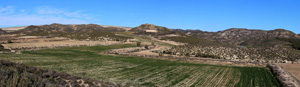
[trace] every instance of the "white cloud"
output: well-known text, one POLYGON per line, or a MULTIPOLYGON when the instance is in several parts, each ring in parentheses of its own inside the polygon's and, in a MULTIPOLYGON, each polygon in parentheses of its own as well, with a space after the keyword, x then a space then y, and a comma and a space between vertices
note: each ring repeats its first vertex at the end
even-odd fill
POLYGON ((90 15, 85 14, 84 15, 82 11, 75 11, 73 12, 62 9, 53 8, 49 7, 40 7, 36 9, 25 9, 27 10, 22 9, 18 10, 20 12, 15 12, 16 9, 10 6, 6 7, 0 7, 0 25, 34 25, 49 24, 53 23, 72 24, 83 24, 90 23, 87 21, 90 21, 91 17, 90 15))
POLYGON ((40 7, 37 9, 37 13, 39 14, 48 15, 53 15, 67 17, 83 18, 88 19, 90 16, 91 18, 91 16, 87 14, 83 14, 82 11, 80 11, 70 12, 63 9, 60 9, 48 7, 40 7))
POLYGON ((5 7, 0 7, 0 15, 4 15, 13 13, 14 12, 14 8, 12 6, 9 6, 5 7))

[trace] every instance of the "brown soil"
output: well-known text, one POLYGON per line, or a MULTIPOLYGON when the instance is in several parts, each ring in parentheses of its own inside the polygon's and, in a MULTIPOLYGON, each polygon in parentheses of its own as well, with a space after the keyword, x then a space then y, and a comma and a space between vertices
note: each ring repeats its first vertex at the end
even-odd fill
POLYGON ((299 81, 300 79, 300 64, 293 64, 283 63, 279 63, 281 64, 277 64, 279 65, 289 72, 293 75, 295 76, 293 77, 296 77, 299 81))
POLYGON ((113 41, 79 41, 71 40, 67 40, 65 41, 61 41, 45 42, 40 42, 24 43, 16 43, 6 44, 2 44, 6 49, 10 49, 10 48, 12 49, 26 47, 52 47, 67 46, 77 46, 84 45, 88 46, 103 45, 117 44, 121 42, 113 41))

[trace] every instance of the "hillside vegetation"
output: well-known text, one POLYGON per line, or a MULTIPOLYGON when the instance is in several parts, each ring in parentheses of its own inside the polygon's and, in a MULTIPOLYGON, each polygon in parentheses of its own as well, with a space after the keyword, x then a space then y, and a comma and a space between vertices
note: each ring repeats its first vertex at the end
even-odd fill
POLYGON ((84 78, 67 74, 68 73, 61 73, 50 70, 41 69, 33 67, 31 67, 21 64, 14 63, 6 61, 0 60, 0 86, 3 87, 60 87, 62 86, 67 87, 71 86, 73 87, 77 87, 82 86, 80 87, 87 86, 97 86, 99 87, 118 86, 112 83, 103 82, 87 78, 84 78))
POLYGON ((166 39, 179 42, 185 42, 190 44, 183 46, 175 46, 170 49, 162 51, 167 54, 172 54, 174 55, 185 56, 206 57, 211 58, 225 59, 239 61, 243 61, 269 63, 279 63, 296 62, 300 62, 300 55, 293 50, 290 50, 290 46, 298 50, 299 50, 300 46, 300 41, 299 36, 292 32, 287 30, 282 29, 270 30, 272 31, 253 30, 233 28, 222 31, 214 32, 206 32, 198 30, 184 30, 176 29, 172 32, 181 32, 186 34, 186 37, 163 37, 163 39, 166 39), (285 44, 289 44, 288 46, 285 44))
POLYGON ((290 45, 294 48, 298 50, 300 50, 300 39, 292 39, 282 38, 278 38, 279 40, 286 41, 292 43, 290 45))

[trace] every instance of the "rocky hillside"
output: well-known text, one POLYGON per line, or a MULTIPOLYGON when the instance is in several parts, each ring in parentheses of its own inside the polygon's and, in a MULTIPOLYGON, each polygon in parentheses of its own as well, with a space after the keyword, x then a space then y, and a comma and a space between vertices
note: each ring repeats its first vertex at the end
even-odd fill
POLYGON ((130 31, 135 32, 135 34, 146 34, 150 35, 148 34, 153 35, 163 35, 171 33, 171 30, 165 27, 153 25, 154 24, 143 24, 139 26, 131 29, 130 31))
POLYGON ((8 33, 0 28, 0 34, 3 34, 8 33))
POLYGON ((289 61, 300 62, 300 54, 295 53, 281 47, 276 47, 256 48, 249 48, 233 47, 212 45, 212 46, 192 45, 187 45, 183 46, 177 46, 170 48, 172 49, 164 50, 163 53, 181 56, 185 56, 202 57, 215 58, 220 59, 224 59, 240 61, 258 62, 269 63, 285 63, 289 61))
MULTIPOLYGON (((40 69, 33 67, 26 66, 22 64, 19 64, 6 61, 0 60, 0 87, 119 87, 122 85, 118 85, 111 83, 99 81, 88 78, 84 78, 67 74, 68 73, 61 73, 49 70, 40 69)), ((129 87, 129 84, 125 85, 129 87)))
POLYGON ((70 25, 54 24, 50 24, 52 25, 34 26, 29 26, 24 29, 13 32, 14 33, 19 34, 23 34, 33 36, 41 36, 60 37, 66 37, 74 39, 85 40, 101 40, 105 39, 112 40, 124 40, 128 39, 128 37, 118 36, 113 33, 116 32, 124 32, 125 30, 125 29, 117 27, 109 27, 105 26, 105 27, 98 25, 94 24, 82 25, 70 25))
POLYGON ((299 36, 292 32, 287 30, 281 29, 272 30, 268 31, 260 30, 252 30, 240 28, 232 28, 223 31, 215 32, 206 32, 198 30, 179 30, 181 29, 174 30, 172 31, 179 32, 183 32, 189 35, 201 38, 207 39, 214 40, 218 42, 231 44, 234 45, 255 46, 263 46, 268 45, 273 46, 277 44, 284 44, 284 42, 276 39, 279 38, 290 38, 288 39, 295 38, 300 38, 299 36))
POLYGON ((227 30, 216 32, 206 32, 199 30, 188 30, 174 29, 173 32, 181 32, 185 33, 188 37, 196 37, 200 39, 194 39, 183 37, 167 37, 167 39, 179 42, 191 42, 187 45, 183 46, 175 46, 170 49, 162 51, 167 54, 170 54, 182 56, 187 56, 204 57, 215 58, 233 60, 241 61, 262 62, 284 63, 289 61, 289 62, 293 61, 294 62, 300 62, 300 57, 299 53, 292 52, 290 47, 300 50, 300 39, 298 35, 290 31, 282 29, 270 30, 271 31, 257 30, 253 30, 233 28, 227 30))

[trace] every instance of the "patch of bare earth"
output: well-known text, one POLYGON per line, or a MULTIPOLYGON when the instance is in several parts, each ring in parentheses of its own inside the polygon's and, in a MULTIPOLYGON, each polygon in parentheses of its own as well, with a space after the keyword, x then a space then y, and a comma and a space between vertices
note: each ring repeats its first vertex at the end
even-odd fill
POLYGON ((77 46, 92 46, 101 45, 105 45, 120 44, 120 42, 114 41, 82 41, 70 40, 66 40, 64 41, 59 41, 43 42, 37 42, 21 43, 17 43, 5 44, 1 44, 7 49, 19 49, 40 48, 44 47, 49 48, 60 47, 77 46))
POLYGON ((277 64, 279 65, 284 69, 291 73, 291 74, 299 80, 300 80, 300 64, 293 64, 283 63, 279 63, 281 64, 277 64))

